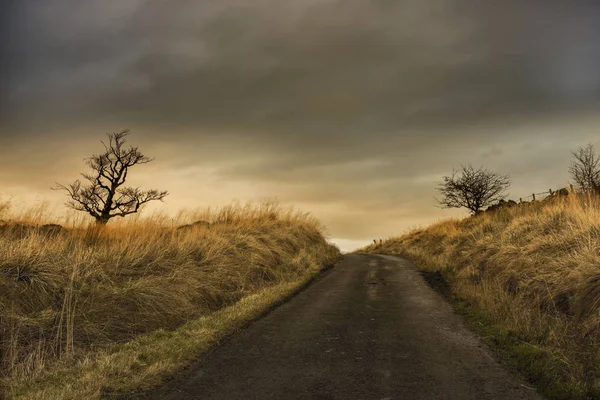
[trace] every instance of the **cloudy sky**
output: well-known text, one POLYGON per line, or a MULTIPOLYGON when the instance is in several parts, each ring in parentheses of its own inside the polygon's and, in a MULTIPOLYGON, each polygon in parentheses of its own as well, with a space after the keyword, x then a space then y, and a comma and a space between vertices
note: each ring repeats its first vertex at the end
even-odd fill
POLYGON ((595 0, 427 0, 177 0, 7 0, 0 4, 0 195, 25 204, 46 200, 60 205, 61 195, 49 189, 55 181, 66 183, 78 177, 83 158, 99 150, 104 133, 132 129, 131 141, 157 160, 136 170, 132 183, 171 191, 162 208, 174 214, 179 209, 274 198, 313 213, 327 226, 330 236, 347 248, 378 238, 401 234, 405 229, 465 213, 435 208, 435 183, 462 163, 487 166, 514 179, 510 194, 514 198, 566 185, 570 151, 589 141, 600 146, 600 6, 595 0))

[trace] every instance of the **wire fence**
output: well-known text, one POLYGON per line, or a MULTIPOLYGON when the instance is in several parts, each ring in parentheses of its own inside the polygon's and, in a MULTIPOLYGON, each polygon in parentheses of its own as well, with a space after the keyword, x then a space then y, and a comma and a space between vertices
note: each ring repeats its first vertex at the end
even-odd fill
MULTIPOLYGON (((546 198, 551 197, 562 191, 563 191, 567 188, 562 188, 558 190, 554 190, 550 189, 549 190, 545 192, 533 193, 531 195, 519 198, 519 202, 521 203, 530 199, 533 201, 540 200, 542 200, 546 198), (540 197, 543 196, 545 197, 540 197)), ((574 193, 574 188, 572 184, 570 184, 569 191, 569 193, 574 193)))

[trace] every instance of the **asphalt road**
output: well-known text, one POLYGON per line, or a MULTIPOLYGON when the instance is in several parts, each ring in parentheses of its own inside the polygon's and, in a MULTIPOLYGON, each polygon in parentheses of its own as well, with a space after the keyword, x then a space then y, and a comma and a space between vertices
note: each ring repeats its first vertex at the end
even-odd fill
POLYGON ((152 394, 151 399, 209 399, 213 400, 256 399, 345 399, 394 399, 503 400, 542 399, 534 391, 498 364, 489 351, 463 324, 460 317, 454 315, 449 304, 428 286, 410 262, 394 257, 366 255, 346 255, 342 262, 290 301, 232 337, 198 363, 187 376, 178 379, 152 394))

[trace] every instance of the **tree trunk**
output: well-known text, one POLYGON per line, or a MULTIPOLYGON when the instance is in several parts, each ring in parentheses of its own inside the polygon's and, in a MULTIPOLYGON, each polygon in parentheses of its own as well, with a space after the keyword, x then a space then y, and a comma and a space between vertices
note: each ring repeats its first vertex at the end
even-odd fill
POLYGON ((101 228, 103 228, 108 223, 109 219, 110 218, 103 217, 99 217, 101 218, 96 218, 95 224, 96 222, 96 227, 101 228))

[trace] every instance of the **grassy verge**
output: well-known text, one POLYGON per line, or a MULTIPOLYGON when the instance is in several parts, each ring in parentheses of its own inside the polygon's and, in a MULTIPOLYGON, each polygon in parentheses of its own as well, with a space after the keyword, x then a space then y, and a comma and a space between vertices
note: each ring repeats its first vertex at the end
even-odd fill
POLYGON ((202 223, 178 228, 159 220, 139 221, 115 225, 101 232, 91 232, 77 227, 45 230, 31 227, 42 221, 23 221, 13 217, 0 231, 0 382, 8 398, 49 399, 88 399, 115 396, 155 385, 223 338, 263 313, 284 297, 298 289, 325 266, 335 262, 341 253, 327 243, 317 222, 307 215, 270 205, 254 207, 229 207, 217 212, 201 215, 202 223))
POLYGON ((583 399, 589 399, 594 398, 580 382, 574 381, 568 371, 568 364, 559 356, 554 354, 548 349, 539 346, 537 338, 532 338, 521 332, 503 327, 502 324, 496 323, 492 317, 477 305, 454 294, 445 278, 437 271, 432 271, 425 269, 420 271, 429 285, 448 300, 457 314, 461 315, 469 328, 477 333, 481 339, 485 342, 504 363, 538 388, 540 392, 550 399, 563 400, 578 398, 583 399))
POLYGON ((66 362, 38 378, 14 388, 12 395, 13 399, 95 399, 126 396, 130 398, 161 383, 207 351, 221 340, 258 318, 304 287, 316 274, 311 274, 302 279, 268 288, 242 299, 233 305, 206 316, 191 321, 172 331, 158 330, 148 334, 142 335, 127 343, 110 347, 74 364, 66 362))
POLYGON ((570 199, 543 204, 529 204, 461 220, 450 220, 365 248, 361 252, 400 255, 413 260, 430 284, 447 296, 467 322, 503 359, 520 372, 549 399, 600 399, 600 234, 600 206, 597 199, 570 199))

